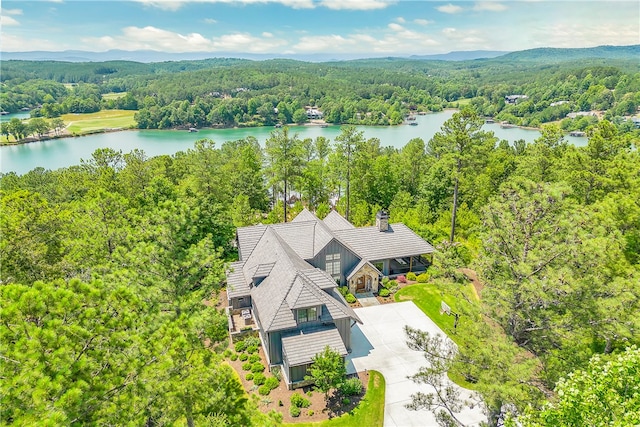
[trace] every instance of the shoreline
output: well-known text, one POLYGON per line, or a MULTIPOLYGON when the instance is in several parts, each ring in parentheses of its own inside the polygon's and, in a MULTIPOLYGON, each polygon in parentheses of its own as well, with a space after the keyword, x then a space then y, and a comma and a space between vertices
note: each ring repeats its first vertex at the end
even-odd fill
MULTIPOLYGON (((177 127, 169 129, 143 129, 131 127, 129 128, 109 128, 97 129, 80 134, 74 134, 70 133, 65 129, 58 134, 48 135, 42 138, 30 137, 17 141, 4 141, 0 142, 0 147, 5 146, 13 146, 66 138, 79 138, 98 134, 107 133, 133 131, 189 131, 189 127, 177 127)), ((333 124, 318 120, 314 120, 303 124, 296 124, 294 123, 282 125, 290 128, 299 127, 323 127, 343 126, 349 124, 333 124)), ((277 130, 280 127, 272 126, 262 126, 219 126, 198 128, 198 130, 213 130, 236 129, 245 129, 270 127, 277 130)), ((517 128, 526 130, 541 131, 540 127, 521 126, 513 125, 512 128, 517 128)), ((357 126, 379 126, 383 127, 390 126, 398 126, 409 125, 404 122, 397 125, 354 125, 357 126)), ((438 113, 429 111, 425 114, 431 114, 438 113)), ((448 108, 444 110, 458 110, 453 108, 448 108)), ((569 131, 563 132, 569 136, 569 131)))

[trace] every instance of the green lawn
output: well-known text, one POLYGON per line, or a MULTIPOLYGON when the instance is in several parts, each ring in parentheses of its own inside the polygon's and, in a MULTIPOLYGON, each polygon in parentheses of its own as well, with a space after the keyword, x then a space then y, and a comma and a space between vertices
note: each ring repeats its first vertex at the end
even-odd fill
POLYGON ((369 372, 370 376, 367 391, 364 397, 357 407, 350 412, 339 417, 321 422, 311 423, 302 423, 284 424, 288 426, 303 427, 374 427, 383 425, 384 413, 385 379, 381 373, 373 370, 369 372))
POLYGON ((464 324, 469 320, 461 316, 457 329, 454 330, 454 316, 450 316, 446 314, 440 314, 441 304, 443 300, 450 306, 452 311, 459 312, 464 308, 469 306, 469 302, 464 299, 454 295, 454 287, 461 287, 462 294, 471 301, 477 301, 477 296, 471 283, 464 285, 445 285, 433 283, 426 284, 415 284, 401 289, 393 296, 397 302, 411 300, 455 342, 459 344, 464 335, 464 324))
POLYGON ((133 110, 103 110, 95 113, 81 114, 66 114, 61 117, 65 123, 69 132, 73 134, 81 134, 88 133, 110 128, 129 128, 135 126, 134 114, 137 112, 133 110))
POLYGON ((117 99, 123 97, 128 93, 126 92, 112 92, 108 93, 102 94, 102 99, 108 100, 113 99, 117 99))

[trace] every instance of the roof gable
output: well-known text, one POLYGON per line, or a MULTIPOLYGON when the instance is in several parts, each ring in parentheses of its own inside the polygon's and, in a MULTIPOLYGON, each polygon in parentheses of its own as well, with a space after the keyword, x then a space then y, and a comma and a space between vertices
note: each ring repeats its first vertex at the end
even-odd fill
POLYGON ((349 229, 353 229, 356 227, 348 221, 335 210, 331 210, 327 216, 322 220, 325 225, 332 231, 349 229))

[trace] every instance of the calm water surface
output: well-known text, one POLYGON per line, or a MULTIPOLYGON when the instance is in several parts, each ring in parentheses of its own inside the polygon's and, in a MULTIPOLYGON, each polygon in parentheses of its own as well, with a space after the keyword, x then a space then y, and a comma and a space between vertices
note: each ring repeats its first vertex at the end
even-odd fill
MULTIPOLYGON (((23 174, 37 167, 48 169, 55 169, 79 164, 81 159, 89 159, 94 151, 99 148, 111 148, 126 153, 136 149, 142 149, 149 157, 166 154, 172 154, 192 148, 195 141, 199 139, 208 138, 220 145, 224 142, 231 141, 253 136, 263 145, 274 128, 270 127, 256 128, 203 130, 197 133, 173 130, 136 130, 99 134, 81 137, 72 137, 12 146, 0 146, 0 171, 23 174)), ((405 125, 381 127, 367 126, 358 126, 366 138, 379 138, 382 146, 402 147, 413 138, 421 138, 426 142, 437 132, 445 121, 450 118, 455 111, 448 110, 416 117, 418 126, 405 125)), ((540 135, 538 131, 515 128, 503 129, 497 124, 487 124, 483 129, 494 132, 497 137, 512 142, 520 138, 530 143, 540 135)), ((297 133, 301 139, 322 136, 334 140, 340 133, 340 126, 331 126, 324 128, 313 126, 295 126, 290 128, 290 132, 297 133)), ((566 136, 569 142, 579 146, 587 143, 587 138, 574 138, 566 136)))

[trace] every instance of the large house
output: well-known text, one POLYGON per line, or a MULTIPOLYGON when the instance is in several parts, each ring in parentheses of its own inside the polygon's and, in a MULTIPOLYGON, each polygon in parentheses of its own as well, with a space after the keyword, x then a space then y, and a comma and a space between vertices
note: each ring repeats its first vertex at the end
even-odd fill
POLYGON ((337 286, 348 286, 351 293, 366 292, 377 292, 381 276, 395 276, 411 271, 424 271, 430 262, 423 257, 432 253, 435 249, 403 224, 388 224, 388 215, 384 212, 377 213, 377 226, 356 228, 334 210, 323 221, 305 209, 289 223, 243 227, 237 230, 239 261, 232 263, 227 274, 227 295, 229 303, 230 327, 232 333, 253 328, 258 331, 270 367, 280 365, 287 385, 291 388, 305 384, 304 379, 313 357, 327 346, 345 356, 351 349, 351 327, 360 320, 338 291, 337 286), (242 321, 245 327, 237 328, 242 321))

